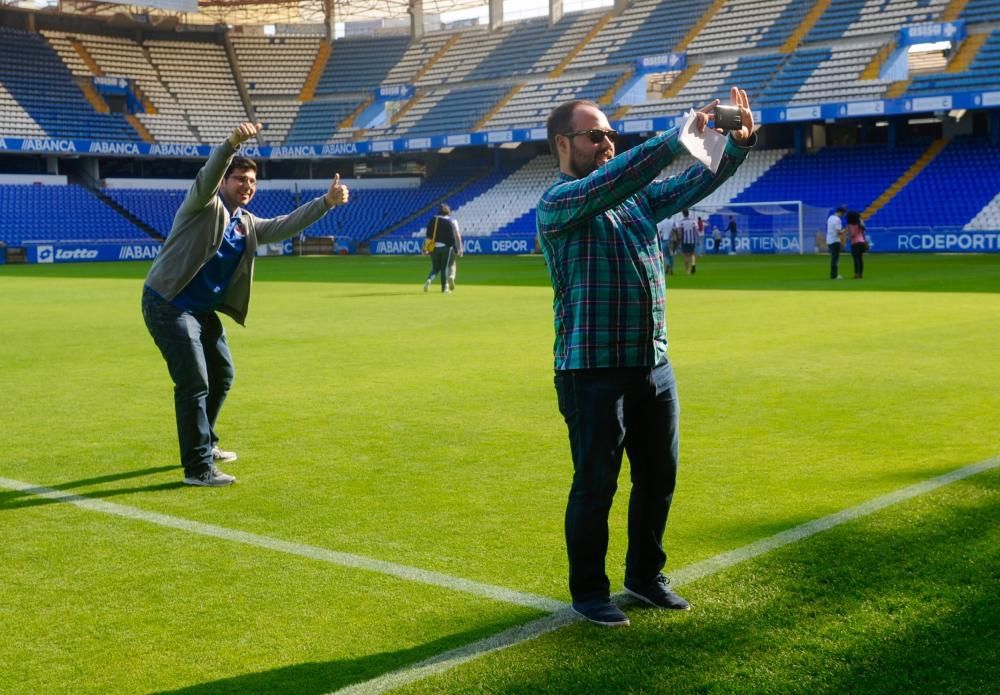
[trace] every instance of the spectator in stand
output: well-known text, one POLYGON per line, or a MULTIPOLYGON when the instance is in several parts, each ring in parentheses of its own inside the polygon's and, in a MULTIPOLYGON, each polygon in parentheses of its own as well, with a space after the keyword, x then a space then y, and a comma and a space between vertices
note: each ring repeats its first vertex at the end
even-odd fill
POLYGON ((737 224, 733 216, 731 214, 728 219, 727 231, 728 231, 730 239, 730 244, 729 255, 735 255, 737 248, 737 241, 738 231, 737 224))
POLYGON ((462 255, 462 241, 458 223, 451 215, 451 208, 443 202, 439 206, 437 215, 432 217, 427 226, 426 238, 433 241, 433 248, 430 252, 432 263, 431 270, 424 283, 423 289, 426 293, 434 279, 440 272, 442 293, 446 294, 453 291, 457 257, 462 255))
POLYGON ((170 232, 146 277, 142 297, 142 313, 148 330, 165 360, 174 385, 175 414, 185 485, 217 487, 231 485, 236 479, 215 467, 217 462, 236 461, 236 453, 221 450, 215 424, 235 374, 226 334, 217 312, 225 313, 243 326, 248 312, 255 253, 258 246, 290 238, 324 216, 331 208, 348 203, 348 189, 335 176, 327 192, 281 217, 262 219, 244 209, 257 192, 256 165, 252 159, 236 155, 241 144, 260 133, 261 125, 247 122, 237 125, 230 136, 212 151, 176 213, 170 232))
POLYGON ((846 215, 846 234, 850 243, 850 247, 854 268, 854 279, 862 279, 864 268, 864 254, 869 248, 869 243, 867 239, 865 226, 858 212, 854 211, 849 211, 846 215))
POLYGON ((842 236, 842 231, 843 227, 841 217, 845 212, 845 206, 839 206, 834 213, 829 216, 827 222, 826 240, 830 255, 830 279, 837 280, 843 279, 838 270, 839 257, 841 250, 842 236))
MULTIPOLYGON (((656 175, 685 151, 675 127, 615 157, 618 133, 610 128, 607 117, 593 101, 573 100, 554 108, 546 121, 549 146, 559 163, 559 175, 542 195, 536 210, 537 229, 554 291, 555 382, 558 404, 568 429, 574 473, 565 518, 572 609, 591 622, 608 627, 629 625, 628 617, 610 600, 610 584, 605 568, 609 532, 608 520, 625 451, 632 468, 624 590, 647 605, 666 610, 690 610, 689 603, 672 591, 663 572, 667 558, 662 541, 675 487, 679 449, 679 416, 675 380, 667 354, 665 287, 656 223, 708 196, 735 172, 755 143, 753 117, 745 91, 732 87, 730 100, 741 111, 742 127, 729 133, 716 173, 697 162, 678 176, 655 182, 656 175)), ((692 114, 695 132, 704 132, 717 101, 692 114)))

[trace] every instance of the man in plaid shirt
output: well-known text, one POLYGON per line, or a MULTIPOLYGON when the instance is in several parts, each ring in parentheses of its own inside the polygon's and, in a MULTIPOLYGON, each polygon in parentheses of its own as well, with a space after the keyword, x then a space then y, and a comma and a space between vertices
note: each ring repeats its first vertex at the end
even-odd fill
MULTIPOLYGON (((678 177, 654 183, 657 174, 685 151, 675 128, 615 157, 615 133, 596 103, 572 100, 553 109, 546 124, 550 149, 559 159, 560 176, 544 193, 537 207, 537 230, 554 289, 555 339, 555 384, 560 410, 568 426, 574 472, 565 518, 572 608, 588 620, 606 626, 628 626, 628 618, 610 599, 610 583, 605 571, 609 516, 624 451, 628 453, 632 472, 624 591, 646 603, 662 609, 689 610, 689 603, 670 590, 662 572, 667 560, 661 543, 675 486, 678 457, 678 406, 674 376, 666 354, 665 283, 656 223, 706 197, 734 173, 756 141, 746 92, 733 87, 730 102, 741 110, 742 128, 731 132, 716 174, 698 162, 678 177)), ((717 101, 695 112, 697 132, 704 132, 717 101)))

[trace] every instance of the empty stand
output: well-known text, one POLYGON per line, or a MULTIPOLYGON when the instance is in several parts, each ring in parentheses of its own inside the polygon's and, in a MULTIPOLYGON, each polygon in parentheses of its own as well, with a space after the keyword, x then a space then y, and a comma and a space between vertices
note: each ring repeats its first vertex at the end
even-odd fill
POLYGON ((300 93, 319 49, 320 42, 324 40, 321 36, 300 37, 294 36, 269 37, 235 34, 230 38, 246 85, 252 98, 273 96, 280 97, 291 97, 300 93))
POLYGON ((1000 230, 1000 192, 983 208, 982 208, 970 222, 963 227, 967 230, 1000 230))
POLYGON ((289 144, 325 143, 334 139, 337 133, 338 125, 348 117, 355 109, 359 103, 357 98, 349 98, 345 100, 313 101, 302 104, 295 119, 287 133, 285 141, 289 144))
POLYGON ((849 39, 864 35, 889 34, 909 24, 937 21, 942 11, 947 7, 949 0, 834 0, 830 6, 806 37, 805 42, 826 42, 844 39, 849 39))
MULTIPOLYGON (((7 92, 46 134, 53 137, 123 141, 139 141, 139 135, 121 114, 98 113, 88 101, 75 77, 41 35, 0 27, 0 82, 7 92)), ((22 128, 32 129, 30 124, 19 118, 22 128)), ((13 115, 20 116, 19 112, 12 110, 13 115)))
POLYGON ((101 191, 108 196, 162 236, 166 237, 171 229, 173 218, 188 191, 181 189, 173 190, 151 189, 105 188, 101 191))
MULTIPOLYGON (((760 179, 778 162, 789 154, 789 150, 783 149, 754 151, 729 179, 699 203, 706 205, 720 206, 737 200, 744 191, 760 179)), ((691 156, 680 156, 660 173, 659 179, 663 179, 679 175, 697 163, 691 156)), ((770 201, 787 200, 787 198, 771 198, 770 201)), ((756 201, 765 201, 765 198, 755 197, 756 201)))
POLYGON ((387 128, 370 131, 371 137, 394 136, 405 136, 409 137, 447 133, 460 133, 469 131, 508 91, 506 87, 486 86, 463 89, 434 88, 430 90, 394 124, 387 128))
POLYGON ((800 200, 811 206, 831 209, 841 204, 859 211, 863 210, 904 173, 927 148, 927 143, 902 146, 893 149, 877 146, 828 147, 813 153, 787 154, 731 202, 746 202, 800 200))
POLYGON ((664 54, 672 51, 689 30, 706 12, 712 4, 712 0, 677 0, 673 2, 662 2, 658 0, 637 0, 606 25, 569 64, 569 69, 594 69, 608 64, 629 63, 643 56, 664 54))
POLYGON ((910 95, 917 95, 996 88, 1000 74, 1000 29, 990 33, 966 71, 958 73, 940 73, 914 76, 906 92, 910 95))
POLYGON ((980 139, 957 138, 951 142, 909 183, 868 221, 870 227, 949 227, 960 228, 968 224, 989 206, 996 192, 1000 190, 1000 146, 992 145, 980 139))
POLYGON ((547 73, 554 69, 568 50, 579 41, 596 18, 592 15, 573 14, 565 16, 558 22, 550 26, 547 18, 538 18, 506 25, 497 32, 500 40, 465 77, 471 81, 492 79, 510 76, 547 73))
MULTIPOLYGON (((331 235, 341 239, 364 241, 383 233, 432 205, 446 198, 452 200, 452 195, 480 177, 480 170, 459 166, 447 171, 440 171, 424 180, 419 188, 351 189, 351 203, 339 209, 334 213, 326 216, 306 232, 311 235, 331 235)), ((322 194, 326 189, 302 192, 312 195, 322 194)), ((418 215, 415 223, 419 223, 422 215, 418 215)))
POLYGON ((549 155, 542 155, 531 160, 495 184, 453 210, 461 226, 464 237, 481 237, 496 234, 535 208, 542 191, 555 181, 558 169, 555 159, 549 155))
POLYGON ((1000 0, 969 0, 958 17, 968 23, 996 23, 1000 17, 1000 0))
POLYGON ((670 99, 652 100, 645 104, 634 106, 629 110, 629 117, 636 117, 682 113, 693 107, 698 108, 716 99, 729 104, 730 87, 737 85, 746 90, 752 105, 757 106, 761 93, 780 68, 787 57, 779 54, 768 54, 737 57, 719 56, 710 56, 685 85, 670 99))
MULTIPOLYGON (((803 102, 810 103, 882 98, 891 82, 886 80, 872 79, 861 79, 861 74, 884 45, 882 41, 851 41, 847 40, 831 47, 828 54, 818 62, 787 103, 803 102)), ((765 95, 765 102, 774 98, 774 93, 765 95)), ((781 84, 784 71, 775 82, 781 84)))
MULTIPOLYGON (((301 103, 298 99, 319 50, 321 42, 325 40, 322 36, 284 36, 278 37, 252 36, 236 34, 231 37, 232 44, 245 83, 258 119, 262 124, 266 141, 271 144, 284 144, 299 114, 301 103)), ((325 142, 326 135, 317 139, 307 141, 312 143, 325 142)), ((299 138, 294 142, 304 142, 299 138)))
POLYGON ((445 50, 448 43, 457 40, 459 33, 438 33, 428 35, 417 41, 412 42, 397 62, 388 72, 383 79, 382 84, 411 84, 415 82, 418 75, 433 62, 435 57, 445 50))
POLYGON ((203 42, 149 40, 144 44, 157 71, 167 88, 184 110, 188 122, 202 143, 214 145, 225 139, 232 131, 234 125, 249 119, 237 87, 225 48, 216 43, 203 42))
POLYGON ((759 48, 776 48, 782 45, 801 22, 812 5, 800 0, 728 0, 710 19, 687 48, 689 53, 730 52, 759 48))
POLYGON ((0 82, 0 124, 5 135, 15 137, 42 137, 46 135, 45 131, 38 123, 17 101, 0 82))
POLYGON ((391 69, 403 56, 410 41, 408 36, 399 36, 364 38, 351 38, 339 39, 333 43, 331 55, 316 90, 316 96, 358 93, 369 94, 384 80, 391 69))
POLYGON ((145 50, 139 43, 126 38, 88 34, 73 34, 55 31, 43 31, 44 35, 72 72, 85 80, 93 76, 93 70, 81 57, 75 45, 80 45, 103 75, 129 78, 135 81, 146 97, 145 112, 137 114, 138 119, 156 141, 168 143, 196 144, 201 141, 189 125, 184 108, 160 79, 157 69, 150 61, 145 50))
POLYGON ((570 77, 542 80, 536 80, 524 85, 519 92, 496 113, 489 120, 482 128, 489 130, 516 127, 536 127, 544 125, 550 110, 562 102, 574 99, 586 99, 597 101, 614 83, 618 77, 618 73, 605 73, 600 75, 586 74, 576 74, 570 77))
POLYGON ((9 246, 17 246, 27 242, 82 241, 150 241, 146 234, 87 190, 77 185, 20 185, 0 184, 0 218, 5 221, 0 227, 0 239, 9 246))

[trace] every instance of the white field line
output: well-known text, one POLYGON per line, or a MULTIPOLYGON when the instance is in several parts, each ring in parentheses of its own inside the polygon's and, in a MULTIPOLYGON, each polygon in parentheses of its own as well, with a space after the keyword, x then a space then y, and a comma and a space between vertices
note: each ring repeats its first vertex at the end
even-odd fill
MULTIPOLYGON (((933 491, 944 486, 1000 466, 1000 455, 873 499, 856 506, 801 525, 775 535, 683 568, 671 573, 671 584, 676 587, 717 573, 745 561, 856 519, 869 515, 893 505, 933 491)), ((443 672, 489 653, 519 644, 556 630, 577 620, 567 606, 550 615, 438 655, 399 670, 337 690, 333 695, 370 695, 386 692, 443 672)), ((623 593, 613 597, 616 603, 623 604, 631 602, 623 593)))
POLYGON ((529 607, 547 612, 557 611, 567 605, 560 601, 448 575, 362 556, 350 554, 199 522, 73 494, 20 481, 0 477, 0 487, 98 512, 239 543, 329 563, 334 565, 370 571, 428 585, 466 593, 500 602, 529 607))
MULTIPOLYGON (((148 511, 0 477, 0 487, 98 512, 253 546, 342 566, 370 571, 548 612, 547 616, 443 653, 399 670, 336 691, 336 695, 382 693, 445 671, 483 655, 539 637, 578 620, 566 604, 555 600, 407 566, 282 540, 148 511)), ((998 456, 913 485, 842 511, 785 531, 735 550, 723 553, 672 573, 672 582, 675 587, 720 572, 744 561, 952 483, 1000 466, 998 456)), ((631 601, 624 594, 614 596, 616 602, 624 604, 631 601)))

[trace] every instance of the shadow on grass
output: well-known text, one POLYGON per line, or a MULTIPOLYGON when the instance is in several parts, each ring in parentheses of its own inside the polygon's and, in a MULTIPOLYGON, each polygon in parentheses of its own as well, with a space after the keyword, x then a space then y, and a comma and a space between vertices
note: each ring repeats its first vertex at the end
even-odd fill
MULTIPOLYGON (((41 486, 27 490, 0 491, 0 511, 6 511, 50 504, 60 503, 61 500, 37 496, 47 490, 67 491, 79 488, 98 485, 147 476, 169 471, 179 470, 179 466, 160 466, 99 476, 47 486, 41 486)), ((183 487, 181 481, 142 486, 93 491, 80 496, 95 499, 178 488, 183 487)))
POLYGON ((154 695, 242 695, 284 693, 293 693, 297 695, 319 695, 371 679, 426 659, 474 641, 509 626, 486 626, 434 640, 411 648, 391 652, 368 655, 354 659, 304 663, 207 682, 174 690, 158 691, 154 695))
POLYGON ((634 607, 625 608, 633 623, 628 630, 610 631, 579 624, 424 683, 419 692, 474 692, 787 693, 820 694, 971 693, 997 692, 1000 664, 1000 475, 985 474, 817 535, 681 588, 695 609, 687 616, 634 607))

